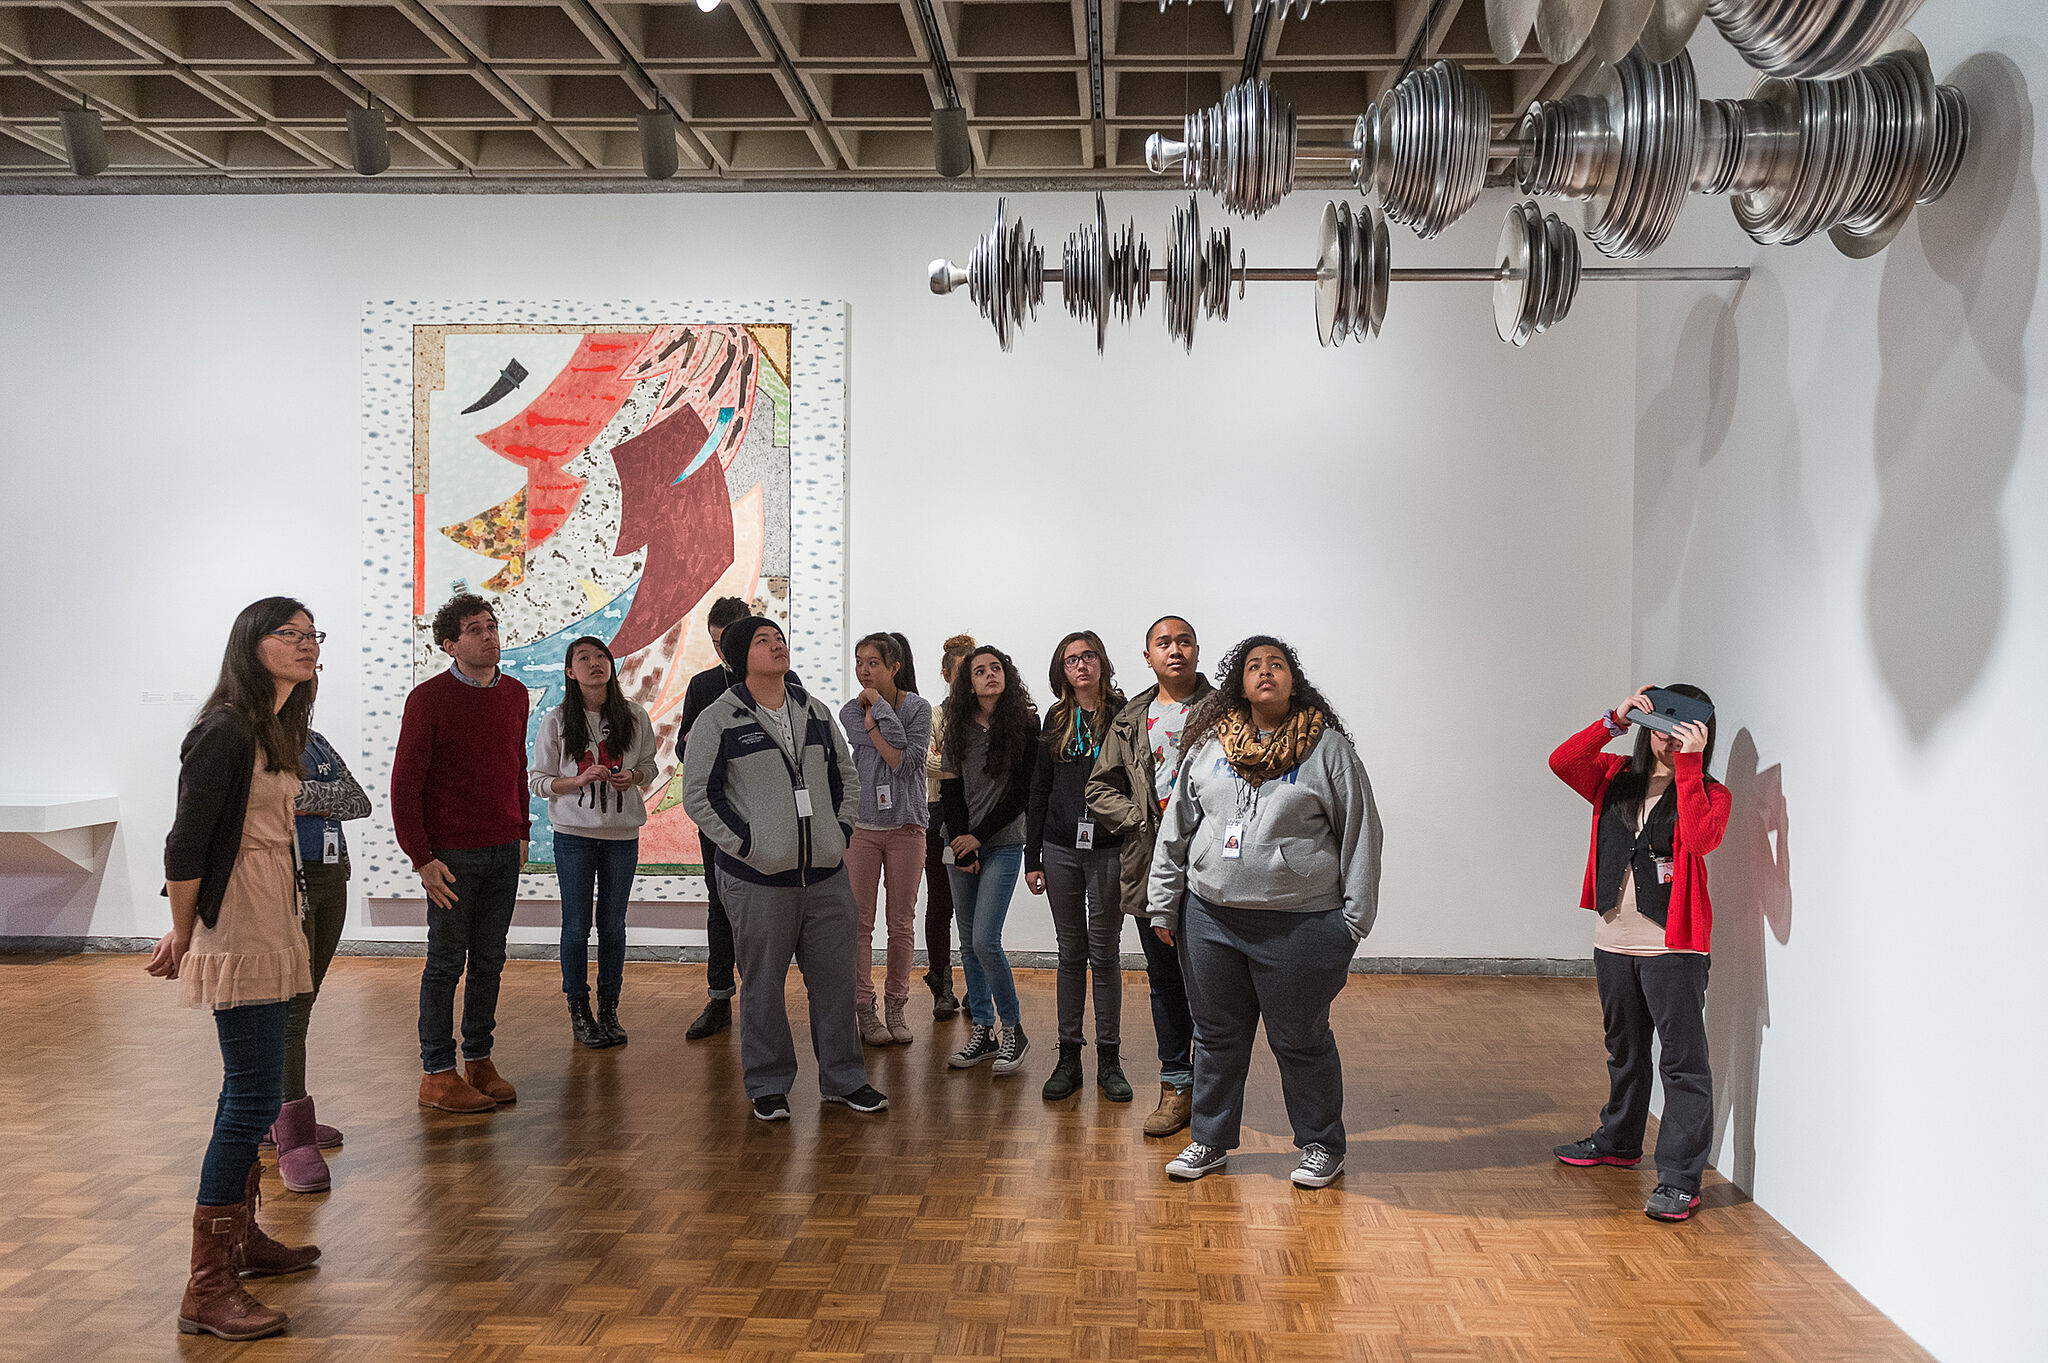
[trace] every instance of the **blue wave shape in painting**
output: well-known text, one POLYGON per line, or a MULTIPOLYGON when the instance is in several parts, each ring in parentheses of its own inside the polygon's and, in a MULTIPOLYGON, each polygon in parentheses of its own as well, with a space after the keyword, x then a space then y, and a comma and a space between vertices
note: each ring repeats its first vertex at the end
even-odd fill
POLYGON ((704 464, 719 445, 736 416, 736 408, 720 408, 719 417, 714 428, 688 466, 674 481, 676 485, 680 484, 704 464))
MULTIPOLYGON (((573 641, 586 635, 601 638, 609 645, 627 616, 639 584, 638 580, 601 608, 536 641, 501 651, 500 670, 523 684, 539 698, 530 709, 526 738, 529 761, 545 714, 559 706, 568 692, 564 669, 567 651, 573 641)), ((534 796, 530 803, 532 830, 528 859, 531 864, 552 865, 554 861, 554 832, 548 815, 548 801, 534 796)))

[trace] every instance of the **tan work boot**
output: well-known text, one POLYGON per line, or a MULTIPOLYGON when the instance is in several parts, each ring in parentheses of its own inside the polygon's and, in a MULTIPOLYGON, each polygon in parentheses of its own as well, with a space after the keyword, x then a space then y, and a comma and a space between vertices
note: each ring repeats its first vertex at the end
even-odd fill
POLYGON ((873 1046, 885 1046, 894 1044, 895 1039, 890 1030, 878 1017, 875 1002, 871 1001, 856 1006, 856 1020, 863 1043, 873 1046))
POLYGON ((913 1034, 907 1025, 905 1018, 906 1000, 887 1000, 884 1009, 884 1023, 892 1041, 897 1044, 909 1044, 913 1039, 913 1034))
POLYGON ((1168 1083, 1162 1083, 1159 1105, 1142 1126, 1146 1136, 1161 1137, 1169 1136, 1190 1125, 1192 1100, 1191 1090, 1183 1091, 1168 1083))
POLYGON ((190 1275, 178 1313, 177 1328, 181 1334, 209 1334, 232 1342, 258 1339, 284 1330, 289 1318, 286 1313, 263 1306, 243 1288, 237 1278, 233 1261, 245 1209, 243 1205, 210 1206, 201 1204, 194 1209, 190 1275))
POLYGON ((493 1110, 495 1101, 472 1086, 457 1071, 449 1070, 423 1075, 419 1091, 419 1103, 424 1106, 457 1113, 472 1113, 493 1110))

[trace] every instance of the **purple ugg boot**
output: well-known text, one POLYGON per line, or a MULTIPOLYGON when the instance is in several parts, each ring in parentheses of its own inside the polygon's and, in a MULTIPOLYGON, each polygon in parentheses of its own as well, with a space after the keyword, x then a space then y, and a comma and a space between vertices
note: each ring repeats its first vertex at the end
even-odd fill
POLYGON ((297 1193, 321 1192, 329 1189, 331 1181, 329 1171, 316 1141, 313 1101, 308 1097, 284 1103, 272 1130, 276 1141, 278 1169, 287 1190, 297 1193))
MULTIPOLYGON (((338 1148, 343 1144, 343 1135, 338 1129, 316 1120, 314 1127, 316 1145, 323 1151, 338 1148)), ((268 1150, 275 1147, 275 1126, 265 1132, 259 1143, 260 1148, 268 1150)), ((311 1102, 310 1096, 306 1101, 311 1102)))

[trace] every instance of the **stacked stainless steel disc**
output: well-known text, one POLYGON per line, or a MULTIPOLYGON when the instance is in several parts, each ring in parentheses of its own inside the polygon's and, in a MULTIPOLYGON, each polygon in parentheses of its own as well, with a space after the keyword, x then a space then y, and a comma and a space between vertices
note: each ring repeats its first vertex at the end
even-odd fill
POLYGON ((1462 65, 1441 59, 1411 73, 1368 109, 1357 124, 1354 175, 1360 189, 1377 195, 1388 219, 1411 227, 1420 237, 1432 238, 1470 209, 1484 187, 1491 134, 1491 101, 1484 86, 1462 65))
POLYGON ((1220 103, 1184 116, 1184 142, 1174 143, 1155 134, 1147 141, 1147 162, 1156 174, 1177 160, 1182 167, 1183 183, 1219 194, 1227 210, 1255 218, 1274 206, 1293 188, 1297 127, 1293 106, 1277 98, 1265 80, 1250 80, 1231 87, 1220 103))
POLYGON ((1847 75, 1873 58, 1919 6, 1922 0, 1708 0, 1707 13, 1719 30, 1751 66, 1772 76, 1824 79, 1847 75))
POLYGON ((1241 257, 1233 271, 1229 229, 1211 232, 1205 237, 1200 229, 1198 206, 1192 195, 1185 209, 1175 209, 1169 225, 1164 264, 1164 311, 1169 334, 1191 351, 1197 321, 1204 315, 1227 321, 1233 282, 1243 289, 1243 262, 1241 257))
POLYGON ((1134 310, 1142 312, 1149 300, 1152 276, 1148 243, 1135 233, 1135 224, 1128 221, 1114 237, 1108 227, 1103 197, 1097 193, 1094 223, 1084 223, 1068 236, 1064 245, 1060 283, 1063 301, 1070 316, 1094 320, 1098 353, 1104 350, 1108 323, 1113 309, 1118 321, 1127 322, 1134 310))
MULTIPOLYGON (((1017 331, 1029 316, 1035 317, 1037 307, 1043 298, 1043 257, 1034 235, 1027 236, 1021 222, 1008 219, 1006 200, 999 199, 994 224, 973 248, 965 275, 970 294, 983 316, 993 323, 1002 350, 1010 351, 1017 331)), ((939 276, 935 266, 933 277, 934 292, 941 292, 939 276)))
POLYGON ((1577 235, 1553 213, 1547 215, 1532 201, 1511 206, 1503 223, 1498 252, 1500 276, 1495 283, 1493 303, 1497 332, 1502 339, 1519 348, 1563 319, 1571 308, 1583 275, 1577 235))
POLYGON ((1318 337, 1322 345, 1341 345, 1348 337, 1363 340, 1377 337, 1386 313, 1392 272, 1386 219, 1369 205, 1361 205, 1355 214, 1347 202, 1327 204, 1321 222, 1315 280, 1315 302, 1318 337))
POLYGON ((1672 63, 1652 63, 1638 50, 1599 72, 1593 93, 1561 101, 1537 101, 1523 120, 1516 174, 1523 193, 1586 201, 1585 236, 1606 256, 1630 259, 1653 251, 1668 238, 1692 186, 1699 119, 1699 101, 1691 58, 1682 51, 1672 63))

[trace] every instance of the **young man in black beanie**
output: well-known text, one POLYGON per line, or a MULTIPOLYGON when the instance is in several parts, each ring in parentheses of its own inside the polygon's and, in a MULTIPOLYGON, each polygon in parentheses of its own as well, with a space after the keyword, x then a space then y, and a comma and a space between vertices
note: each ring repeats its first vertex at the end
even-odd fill
POLYGON ((790 1117, 788 1097, 798 1066, 783 993, 792 960, 805 977, 822 1098, 868 1113, 885 1109, 888 1100, 868 1083, 854 1009, 857 912, 843 858, 858 808, 859 780, 851 753, 829 709, 788 678, 788 645, 776 623, 756 615, 727 626, 719 646, 727 668, 739 679, 691 725, 685 750, 683 807, 714 845, 714 872, 732 928, 739 969, 749 986, 740 1000, 743 1077, 755 1117, 769 1122, 790 1117))

